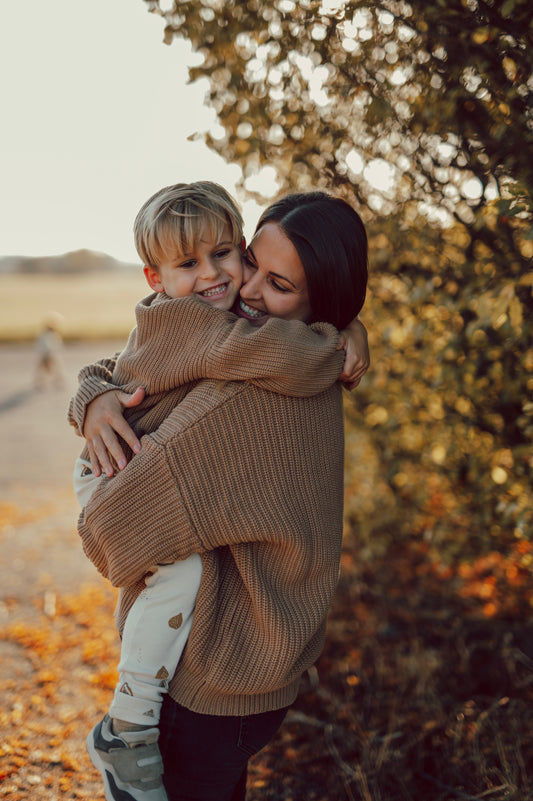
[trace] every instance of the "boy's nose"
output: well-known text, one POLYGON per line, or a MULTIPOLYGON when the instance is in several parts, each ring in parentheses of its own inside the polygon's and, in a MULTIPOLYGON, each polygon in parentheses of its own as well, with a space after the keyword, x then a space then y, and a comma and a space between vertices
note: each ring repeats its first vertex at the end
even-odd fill
POLYGON ((203 265, 202 270, 202 278, 205 280, 211 280, 219 276, 220 272, 219 265, 215 262, 210 259, 206 259, 203 265))

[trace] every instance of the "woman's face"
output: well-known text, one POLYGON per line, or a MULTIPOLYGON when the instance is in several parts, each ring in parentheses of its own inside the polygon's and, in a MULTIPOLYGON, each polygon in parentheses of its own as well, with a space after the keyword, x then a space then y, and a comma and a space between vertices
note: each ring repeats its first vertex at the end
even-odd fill
POLYGON ((295 247, 277 223, 266 223, 255 235, 243 258, 243 283, 237 304, 236 313, 258 327, 263 324, 271 317, 289 320, 307 321, 311 314, 306 278, 303 267, 295 247))

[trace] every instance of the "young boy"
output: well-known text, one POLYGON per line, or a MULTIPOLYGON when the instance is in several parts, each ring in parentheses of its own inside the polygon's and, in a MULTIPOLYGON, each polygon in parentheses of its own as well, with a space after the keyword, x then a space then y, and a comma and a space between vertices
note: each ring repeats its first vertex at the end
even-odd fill
MULTIPOLYGON (((334 358, 339 338, 333 327, 317 323, 311 329, 302 323, 274 320, 258 329, 228 313, 238 297, 242 281, 241 255, 243 248, 242 219, 233 199, 223 188, 210 182, 174 185, 160 190, 143 205, 135 221, 135 241, 147 281, 155 293, 142 301, 136 307, 137 326, 131 333, 126 348, 116 360, 103 361, 80 372, 83 390, 71 401, 69 420, 82 433, 86 400, 91 400, 100 392, 119 387, 128 393, 142 385, 147 395, 141 404, 127 411, 127 420, 138 436, 155 431, 198 379, 250 380, 272 391, 304 396, 324 390, 338 378, 342 358, 334 358)), ((107 799, 129 798, 139 801, 161 801, 167 798, 162 782, 162 762, 157 743, 159 714, 164 693, 175 671, 192 625, 195 601, 202 575, 202 559, 197 553, 186 560, 153 567, 127 617, 123 633, 118 683, 109 713, 89 734, 86 745, 94 765, 102 772, 107 799)), ((86 505, 99 479, 93 475, 86 450, 75 464, 75 490, 82 506, 86 505)), ((155 503, 153 526, 157 528, 157 507, 155 503)))

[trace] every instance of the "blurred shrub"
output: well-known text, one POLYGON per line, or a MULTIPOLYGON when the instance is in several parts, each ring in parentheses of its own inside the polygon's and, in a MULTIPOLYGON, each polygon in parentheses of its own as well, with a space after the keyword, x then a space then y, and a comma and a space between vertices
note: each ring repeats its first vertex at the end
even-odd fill
POLYGON ((221 3, 203 0, 159 4, 158 0, 146 0, 149 10, 164 17, 164 41, 187 37, 202 59, 189 75, 208 82, 207 102, 215 109, 220 125, 205 138, 214 149, 243 168, 243 188, 252 194, 264 170, 274 172, 280 192, 322 188, 342 194, 359 209, 367 224, 371 242, 371 290, 363 315, 371 336, 373 366, 358 392, 346 400, 348 457, 346 497, 348 527, 375 552, 399 537, 421 537, 445 558, 464 559, 493 548, 516 554, 522 567, 531 567, 529 550, 517 547, 533 538, 531 498, 533 411, 532 270, 533 242, 533 25, 530 0, 384 0, 378 4, 364 0, 275 0, 221 3))

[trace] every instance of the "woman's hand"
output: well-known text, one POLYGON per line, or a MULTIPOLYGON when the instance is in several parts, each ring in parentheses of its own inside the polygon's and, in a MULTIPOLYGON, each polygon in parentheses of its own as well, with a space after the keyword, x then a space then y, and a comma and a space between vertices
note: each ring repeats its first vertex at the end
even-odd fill
POLYGON ((344 349, 346 355, 343 370, 339 377, 339 381, 341 381, 347 389, 353 389, 357 387, 370 365, 370 358, 368 344, 367 333, 363 324, 356 318, 351 322, 347 328, 340 332, 340 338, 337 350, 344 349))
POLYGON ((131 395, 119 390, 108 391, 94 399, 88 406, 84 426, 83 434, 87 441, 92 470, 95 476, 100 476, 103 470, 109 478, 115 474, 115 463, 121 471, 126 466, 127 460, 117 435, 121 437, 135 453, 139 452, 141 445, 139 440, 124 418, 123 413, 124 408, 136 407, 143 399, 145 394, 144 388, 140 387, 131 395))

